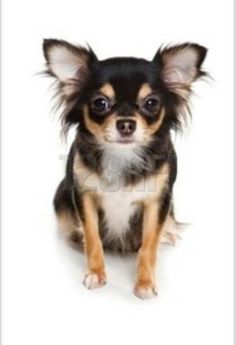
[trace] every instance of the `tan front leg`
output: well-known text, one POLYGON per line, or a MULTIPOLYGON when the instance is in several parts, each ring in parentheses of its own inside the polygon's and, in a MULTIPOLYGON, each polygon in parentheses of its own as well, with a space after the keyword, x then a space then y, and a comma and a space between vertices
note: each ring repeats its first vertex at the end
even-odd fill
POLYGON ((84 284, 88 289, 91 289, 103 286, 106 282, 106 278, 104 260, 104 256, 102 244, 99 234, 98 225, 98 214, 96 204, 92 194, 86 193, 83 198, 83 204, 84 218, 83 222, 85 241, 85 252, 87 257, 88 273, 85 275, 84 284))
POLYGON ((138 254, 137 277, 134 291, 136 296, 144 299, 154 297, 157 293, 155 282, 155 272, 156 256, 158 244, 160 240, 161 233, 163 226, 159 224, 158 219, 158 211, 157 202, 153 201, 144 206, 143 232, 143 238, 141 247, 138 254))

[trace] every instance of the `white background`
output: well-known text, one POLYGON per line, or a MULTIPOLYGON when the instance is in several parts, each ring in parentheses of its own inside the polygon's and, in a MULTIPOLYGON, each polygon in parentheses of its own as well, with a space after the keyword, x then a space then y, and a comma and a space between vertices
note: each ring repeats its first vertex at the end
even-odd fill
POLYGON ((181 0, 177 1, 107 1, 5 0, 3 4, 3 345, 100 344, 125 344, 196 345, 203 344, 228 345, 232 343, 232 239, 233 235, 232 216, 232 13, 232 1, 181 0), (70 248, 58 237, 51 202, 56 187, 63 175, 63 156, 69 147, 60 143, 57 115, 50 114, 52 93, 48 89, 50 82, 36 74, 43 69, 41 45, 43 37, 62 38, 79 43, 89 43, 100 58, 118 55, 133 55, 151 59, 160 43, 195 41, 210 48, 205 67, 215 79, 207 83, 195 84, 196 95, 193 99, 193 122, 190 131, 175 141, 179 158, 179 173, 175 191, 177 214, 178 220, 193 222, 182 234, 182 239, 175 248, 163 247, 159 253, 159 263, 157 271, 159 290, 158 298, 143 302, 132 295, 135 261, 135 257, 107 257, 108 285, 100 290, 88 291, 81 284, 85 268, 85 259, 81 254, 70 248))

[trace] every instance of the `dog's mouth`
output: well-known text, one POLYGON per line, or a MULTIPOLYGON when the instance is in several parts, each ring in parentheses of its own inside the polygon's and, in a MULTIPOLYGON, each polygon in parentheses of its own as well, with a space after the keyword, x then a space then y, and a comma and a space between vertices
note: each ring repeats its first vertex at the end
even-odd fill
POLYGON ((122 144, 127 144, 134 143, 137 141, 132 138, 119 138, 121 139, 116 140, 116 142, 122 144))
POLYGON ((110 143, 111 144, 119 144, 124 145, 133 144, 138 143, 136 142, 138 141, 133 138, 119 138, 111 140, 106 138, 105 137, 106 142, 110 143))

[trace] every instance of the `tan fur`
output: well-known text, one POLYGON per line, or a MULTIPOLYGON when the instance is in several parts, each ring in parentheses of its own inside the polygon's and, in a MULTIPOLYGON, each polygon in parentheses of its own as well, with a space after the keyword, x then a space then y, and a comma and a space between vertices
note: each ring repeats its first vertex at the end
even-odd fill
POLYGON ((150 204, 146 206, 144 211, 143 228, 143 238, 142 245, 139 251, 138 257, 137 274, 136 282, 135 287, 135 292, 138 297, 145 298, 143 294, 148 292, 151 297, 157 293, 155 281, 155 277, 156 255, 158 246, 160 242, 161 236, 164 226, 163 224, 158 224, 158 215, 156 205, 153 201, 150 204))
POLYGON ((91 192, 96 192, 97 188, 98 188, 99 178, 96 172, 90 170, 85 166, 80 158, 78 153, 77 153, 74 158, 74 165, 73 169, 74 173, 78 180, 80 184, 80 187, 79 187, 82 192, 90 191, 91 192))
POLYGON ((158 224, 157 215, 156 204, 150 201, 150 204, 146 206, 144 210, 143 233, 143 240, 142 245, 139 252, 138 259, 137 276, 137 280, 136 287, 149 287, 150 285, 154 285, 154 268, 156 256, 156 252, 158 239, 160 231, 158 231, 158 224))
POLYGON ((98 227, 98 216, 97 209, 95 201, 93 197, 90 193, 85 193, 83 196, 84 221, 83 227, 84 225, 85 245, 85 250, 87 258, 88 264, 88 272, 91 274, 95 273, 100 279, 105 279, 104 257, 103 252, 102 244, 99 236, 98 227))
POLYGON ((64 210, 62 211, 57 213, 58 227, 64 237, 72 243, 77 243, 79 244, 81 248, 83 248, 84 242, 84 231, 82 223, 79 218, 79 216, 73 217, 71 213, 68 211, 64 210))
POLYGON ((103 126, 101 126, 95 122, 91 119, 90 118, 88 114, 88 108, 86 105, 84 108, 84 119, 86 126, 96 137, 99 141, 103 141, 104 139, 103 126))
POLYGON ((84 235, 85 245, 85 252, 87 257, 88 265, 88 273, 95 274, 105 282, 104 255, 101 240, 99 236, 98 221, 98 209, 96 193, 97 179, 97 174, 93 173, 86 168, 80 159, 78 154, 76 154, 74 162, 74 172, 80 182, 83 207, 84 218, 82 230, 84 235), (91 178, 91 181, 88 179, 91 178))
POLYGON ((143 99, 147 97, 148 95, 152 93, 152 89, 150 87, 147 83, 144 83, 141 87, 138 94, 138 99, 143 99))
MULTIPOLYGON (((138 254, 137 275, 135 287, 135 293, 140 297, 145 299, 144 294, 148 292, 149 297, 156 294, 155 278, 155 274, 156 256, 157 248, 160 242, 162 233, 164 229, 164 224, 160 224, 158 216, 159 208, 158 206, 160 201, 153 198, 148 198, 144 203, 143 233, 143 238, 141 247, 138 254)), ((168 176, 168 171, 169 167, 166 163, 161 170, 159 175, 158 184, 162 186, 161 190, 164 191, 168 176)))
POLYGON ((151 135, 153 134, 160 128, 163 121, 165 115, 165 111, 163 107, 161 110, 160 108, 160 114, 157 118, 156 122, 155 122, 151 125, 149 125, 146 121, 140 114, 136 112, 135 117, 137 124, 143 131, 143 143, 147 143, 150 139, 151 135))
POLYGON ((63 233, 66 237, 69 237, 73 231, 77 231, 79 227, 78 226, 72 216, 68 211, 57 212, 57 216, 59 228, 63 233))
POLYGON ((113 99, 115 96, 115 92, 111 84, 107 83, 106 83, 100 88, 100 92, 107 97, 111 99, 113 99))
POLYGON ((103 124, 98 124, 89 117, 88 111, 88 107, 86 105, 84 108, 84 118, 86 126, 96 137, 100 143, 104 143, 105 140, 107 140, 107 135, 110 127, 115 127, 116 121, 117 118, 116 118, 115 114, 111 115, 105 120, 103 124))

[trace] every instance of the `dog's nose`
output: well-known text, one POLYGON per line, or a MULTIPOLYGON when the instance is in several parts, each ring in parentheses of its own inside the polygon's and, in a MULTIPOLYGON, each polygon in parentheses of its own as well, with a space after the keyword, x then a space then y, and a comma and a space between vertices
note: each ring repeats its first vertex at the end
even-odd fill
POLYGON ((118 120, 116 124, 116 126, 119 132, 122 136, 129 136, 135 131, 136 127, 136 122, 133 120, 118 120))

